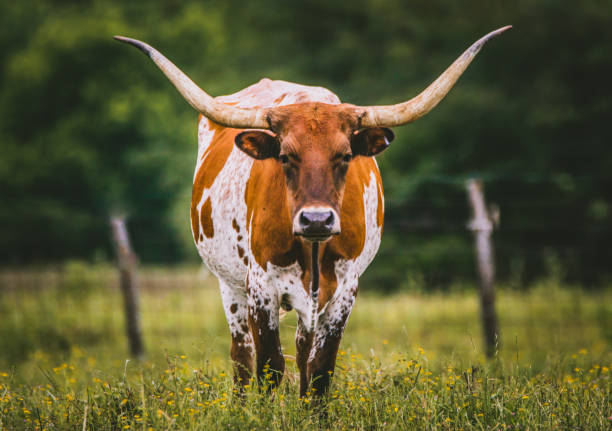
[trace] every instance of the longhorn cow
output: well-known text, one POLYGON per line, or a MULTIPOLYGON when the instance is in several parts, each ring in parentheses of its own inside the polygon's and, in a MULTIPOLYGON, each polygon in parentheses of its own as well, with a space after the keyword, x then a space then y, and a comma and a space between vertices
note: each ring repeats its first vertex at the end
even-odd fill
POLYGON ((506 30, 508 26, 491 32, 474 43, 441 75, 419 95, 405 102, 387 106, 357 106, 340 102, 339 98, 327 89, 265 79, 235 94, 213 98, 159 52, 144 42, 119 36, 115 38, 138 48, 150 57, 190 105, 200 112, 198 130, 198 151, 191 205, 191 225, 196 246, 203 260, 218 279, 225 313, 231 334, 231 357, 235 365, 234 379, 244 385, 248 383, 255 365, 257 376, 263 379, 268 367, 273 373, 273 384, 279 384, 286 366, 279 339, 279 309, 295 309, 298 316, 296 336, 296 361, 300 371, 300 392, 302 397, 311 386, 318 395, 327 391, 334 370, 338 347, 358 290, 358 279, 375 256, 381 240, 384 199, 380 174, 374 157, 387 148, 395 136, 389 128, 409 123, 425 115, 442 100, 486 42, 506 30))

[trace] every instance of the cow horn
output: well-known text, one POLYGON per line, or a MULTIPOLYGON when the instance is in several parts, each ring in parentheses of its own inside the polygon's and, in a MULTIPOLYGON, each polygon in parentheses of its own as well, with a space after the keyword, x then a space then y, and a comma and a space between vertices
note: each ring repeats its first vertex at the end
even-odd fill
POLYGON ((149 45, 141 41, 116 35, 115 39, 135 46, 149 56, 172 83, 187 102, 206 117, 211 120, 225 127, 266 129, 270 127, 267 119, 269 110, 261 108, 248 109, 232 107, 217 101, 194 83, 189 77, 158 51, 149 45))
POLYGON ((412 122, 423 116, 433 109, 447 94, 486 42, 513 27, 509 25, 491 32, 477 41, 471 46, 443 73, 419 95, 405 102, 393 105, 381 106, 358 107, 360 118, 360 127, 391 127, 398 126, 412 122))

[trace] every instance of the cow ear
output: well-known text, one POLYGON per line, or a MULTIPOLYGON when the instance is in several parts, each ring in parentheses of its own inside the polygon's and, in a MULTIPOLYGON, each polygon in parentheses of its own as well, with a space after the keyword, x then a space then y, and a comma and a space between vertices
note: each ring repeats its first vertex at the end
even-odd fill
POLYGON ((261 160, 273 157, 274 158, 278 157, 280 150, 280 146, 277 137, 277 135, 272 132, 264 130, 248 130, 238 134, 235 138, 235 143, 238 147, 238 148, 251 157, 261 160))
POLYGON ((389 128, 376 127, 374 128, 369 128, 356 131, 353 134, 351 142, 351 148, 354 155, 370 156, 374 156, 386 149, 394 138, 394 133, 389 128))

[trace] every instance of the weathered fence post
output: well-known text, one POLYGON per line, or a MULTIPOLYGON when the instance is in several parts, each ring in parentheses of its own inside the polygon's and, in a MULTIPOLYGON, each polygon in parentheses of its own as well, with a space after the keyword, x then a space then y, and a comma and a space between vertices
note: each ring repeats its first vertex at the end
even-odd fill
POLYGON ((131 354, 140 359, 144 354, 144 347, 141 332, 139 305, 139 298, 137 288, 137 278, 136 269, 138 259, 131 247, 124 217, 114 216, 111 219, 112 236, 117 256, 117 260, 120 276, 120 287, 123 295, 127 334, 129 346, 131 354))
POLYGON ((477 261, 477 268, 480 279, 480 289, 481 313, 487 357, 491 357, 495 354, 496 345, 499 341, 499 336, 495 306, 494 276, 495 278, 494 253, 491 238, 492 231, 499 219, 499 210, 487 210, 485 202, 482 180, 469 179, 466 184, 469 203, 472 209, 472 218, 468 225, 468 229, 472 230, 475 241, 475 249, 477 261))

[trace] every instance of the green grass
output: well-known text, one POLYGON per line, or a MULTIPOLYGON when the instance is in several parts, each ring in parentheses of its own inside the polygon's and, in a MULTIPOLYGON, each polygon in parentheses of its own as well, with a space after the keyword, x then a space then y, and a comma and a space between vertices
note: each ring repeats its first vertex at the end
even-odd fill
POLYGON ((482 354, 478 301, 474 289, 456 289, 448 293, 397 293, 390 296, 378 296, 363 286, 347 327, 325 413, 315 400, 298 398, 294 343, 295 313, 289 313, 280 326, 287 368, 282 385, 271 394, 253 384, 239 397, 232 383, 228 333, 215 280, 192 268, 143 270, 140 277, 143 327, 148 355, 144 362, 130 361, 124 334, 121 298, 113 269, 73 263, 59 270, 0 271, 0 429, 182 429, 307 429, 316 424, 324 429, 609 429, 612 423, 610 406, 612 355, 612 293, 610 289, 588 292, 550 280, 517 292, 502 288, 498 294, 501 339, 496 358, 486 362, 482 354))

